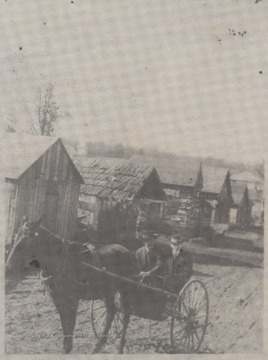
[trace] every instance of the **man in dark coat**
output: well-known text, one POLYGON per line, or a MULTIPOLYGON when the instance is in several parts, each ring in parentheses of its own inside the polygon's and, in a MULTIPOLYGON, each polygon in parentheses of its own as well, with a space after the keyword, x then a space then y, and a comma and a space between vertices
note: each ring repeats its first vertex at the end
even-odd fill
POLYGON ((168 242, 158 239, 156 239, 153 235, 149 235, 143 238, 144 247, 139 248, 136 252, 136 257, 141 278, 145 278, 159 276, 166 274, 168 273, 167 260, 172 256, 172 252, 168 242))
POLYGON ((184 237, 180 235, 172 235, 170 241, 170 246, 172 251, 172 255, 170 257, 167 262, 168 268, 168 276, 166 277, 165 286, 169 291, 174 291, 178 293, 187 282, 188 282, 192 275, 193 267, 193 263, 191 257, 183 248, 184 237))
MULTIPOLYGON (((136 251, 136 259, 140 278, 142 282, 148 285, 159 288, 163 287, 164 278, 168 272, 167 259, 171 257, 171 248, 168 241, 163 241, 155 238, 152 232, 143 231, 139 238, 141 239, 144 245, 136 251)), ((135 298, 134 302, 135 302, 138 312, 135 314, 142 317, 146 317, 157 320, 162 320, 162 312, 166 302, 166 298, 161 295, 146 289, 141 289, 133 294, 135 298)))

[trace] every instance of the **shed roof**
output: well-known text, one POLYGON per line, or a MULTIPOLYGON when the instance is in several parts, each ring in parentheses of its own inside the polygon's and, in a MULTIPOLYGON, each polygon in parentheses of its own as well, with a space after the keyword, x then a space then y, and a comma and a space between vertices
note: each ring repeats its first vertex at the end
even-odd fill
POLYGON ((237 173, 232 173, 232 179, 237 181, 246 182, 261 182, 263 181, 262 177, 258 174, 254 173, 250 171, 245 171, 237 173))
POLYGON ((193 187, 196 183, 200 166, 200 161, 195 159, 183 158, 178 159, 156 158, 149 158, 135 155, 131 159, 131 161, 136 161, 140 163, 146 163, 150 164, 156 168, 162 183, 171 185, 188 186, 193 187))
MULTIPOLYGON (((44 152, 48 150, 51 146, 59 140, 61 141, 61 139, 57 137, 43 136, 34 136, 26 134, 14 134, 6 133, 4 137, 1 138, 0 147, 1 170, 0 171, 1 177, 12 179, 16 180, 34 163, 42 156, 44 152)), ((82 183, 82 179, 78 171, 73 164, 75 171, 79 177, 82 183)), ((68 153, 63 144, 62 144, 71 162, 73 163, 68 153)))
POLYGON ((229 170, 226 168, 218 167, 206 166, 202 166, 202 170, 203 184, 202 192, 214 193, 218 194, 220 193, 227 175, 229 170))
POLYGON ((80 190, 82 194, 97 196, 101 198, 115 198, 119 200, 124 200, 133 196, 140 190, 149 176, 154 172, 158 178, 158 176, 154 168, 147 164, 137 164, 125 159, 103 158, 85 158, 77 157, 74 161, 81 174, 84 179, 85 183, 80 190))
POLYGON ((235 204, 240 204, 242 200, 247 189, 247 186, 244 184, 234 183, 236 182, 231 181, 232 196, 235 204))

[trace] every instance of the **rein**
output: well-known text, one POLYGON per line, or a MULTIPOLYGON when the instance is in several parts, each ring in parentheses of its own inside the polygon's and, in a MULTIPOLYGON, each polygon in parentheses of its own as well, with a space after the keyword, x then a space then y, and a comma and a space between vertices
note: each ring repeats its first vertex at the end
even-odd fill
MULTIPOLYGON (((86 249, 79 252, 74 253, 71 255, 78 255, 86 253, 91 252, 92 256, 92 265, 97 267, 100 269, 101 269, 101 265, 99 257, 95 249, 95 246, 89 244, 84 245, 87 247, 86 249)), ((39 275, 40 280, 44 283, 45 287, 46 286, 50 285, 47 283, 49 280, 53 280, 53 278, 57 272, 56 270, 55 274, 48 275, 47 277, 43 276, 43 271, 42 269, 39 275)), ((84 284, 79 281, 74 277, 69 275, 69 278, 76 283, 84 286, 84 284)), ((62 252, 63 256, 64 256, 64 251, 62 252)), ((55 281, 54 284, 55 286, 55 281)))
POLYGON ((40 228, 42 228, 43 229, 51 235, 58 239, 62 241, 63 244, 64 240, 64 239, 48 230, 48 229, 41 225, 40 224, 40 228))
POLYGON ((73 254, 74 255, 79 255, 84 253, 91 252, 92 256, 93 264, 94 265, 100 268, 101 268, 101 264, 100 259, 96 250, 95 246, 89 243, 84 245, 88 248, 84 250, 73 254))

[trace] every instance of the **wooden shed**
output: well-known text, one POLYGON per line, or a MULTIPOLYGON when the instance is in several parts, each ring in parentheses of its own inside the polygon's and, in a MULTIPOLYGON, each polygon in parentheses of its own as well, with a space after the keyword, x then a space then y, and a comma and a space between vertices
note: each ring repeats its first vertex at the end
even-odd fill
POLYGON ((251 209, 251 220, 252 224, 259 226, 259 225, 263 225, 264 217, 264 178, 259 174, 247 171, 236 173, 232 172, 231 176, 232 184, 240 185, 241 186, 246 185, 248 189, 249 198, 252 206, 251 209))
POLYGON ((87 224, 93 227, 99 234, 100 241, 118 242, 123 243, 126 237, 130 240, 135 236, 137 216, 142 210, 146 217, 161 217, 165 195, 157 172, 152 166, 141 164, 133 163, 125 159, 103 158, 78 158, 74 160, 76 165, 84 179, 85 183, 81 188, 79 199, 79 215, 84 214, 88 215, 86 220, 87 224))
POLYGON ((53 137, 33 136, 20 134, 18 135, 11 134, 1 141, 1 167, 2 191, 5 195, 7 223, 7 229, 6 238, 7 244, 11 243, 14 232, 18 229, 24 216, 31 220, 37 219, 38 217, 43 216, 43 225, 52 232, 67 240, 71 238, 75 230, 79 192, 80 184, 84 183, 82 178, 68 154, 60 138, 53 137))
POLYGON ((200 221, 203 226, 207 225, 224 224, 229 224, 230 207, 234 204, 232 194, 229 170, 227 168, 207 166, 202 166, 203 187, 202 188, 202 205, 200 215, 200 221))
POLYGON ((232 191, 232 196, 234 201, 234 205, 232 207, 230 211, 230 223, 232 223, 242 225, 248 225, 250 224, 251 214, 251 209, 252 205, 250 200, 249 198, 249 194, 247 186, 245 184, 237 183, 233 181, 231 181, 232 191))

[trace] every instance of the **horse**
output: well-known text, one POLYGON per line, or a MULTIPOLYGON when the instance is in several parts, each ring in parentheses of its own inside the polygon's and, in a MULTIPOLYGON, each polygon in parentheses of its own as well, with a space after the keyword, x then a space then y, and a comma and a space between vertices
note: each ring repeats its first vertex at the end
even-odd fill
MULTIPOLYGON (((21 270, 33 265, 41 270, 40 277, 44 282, 55 306, 60 316, 63 332, 63 352, 67 354, 71 352, 73 345, 73 337, 79 300, 92 300, 103 299, 106 307, 106 316, 104 329, 94 348, 93 353, 98 353, 105 343, 116 312, 115 296, 119 291, 122 305, 123 315, 122 330, 118 352, 123 354, 126 332, 130 317, 130 295, 126 285, 123 281, 111 279, 103 272, 96 272, 88 267, 84 267, 83 262, 106 269, 111 272, 125 277, 133 274, 134 264, 133 257, 128 249, 118 244, 105 245, 96 250, 90 248, 78 241, 66 242, 46 229, 41 224, 42 219, 34 221, 28 221, 20 227, 15 237, 15 246, 21 251, 14 257, 16 264, 16 268, 21 270)), ((8 267, 13 267, 11 260, 8 267)))

